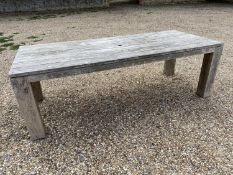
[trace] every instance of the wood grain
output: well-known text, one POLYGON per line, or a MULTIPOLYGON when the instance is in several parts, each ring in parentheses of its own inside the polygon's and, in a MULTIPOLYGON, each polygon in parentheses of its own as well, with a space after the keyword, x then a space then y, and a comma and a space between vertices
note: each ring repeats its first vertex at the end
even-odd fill
POLYGON ((176 59, 172 59, 170 60, 166 60, 164 64, 164 69, 163 73, 167 76, 173 76, 175 73, 175 69, 176 59))
POLYGON ((9 75, 12 77, 27 76, 32 75, 43 74, 72 69, 81 69, 87 67, 101 66, 107 64, 116 64, 116 62, 137 62, 138 59, 144 60, 142 59, 154 58, 153 61, 159 60, 161 55, 166 55, 168 58, 177 53, 194 52, 196 51, 205 53, 205 51, 216 47, 223 43, 197 36, 176 31, 165 31, 163 32, 151 33, 114 37, 90 40, 65 42, 58 43, 42 44, 31 46, 25 46, 20 48, 12 65, 9 75))
POLYGON ((30 135, 31 140, 33 140, 40 139, 45 137, 45 129, 43 121, 36 101, 33 92, 31 84, 26 78, 12 78, 11 80, 12 86, 14 90, 16 98, 18 102, 19 106, 21 112, 30 135))
POLYGON ((43 97, 41 85, 39 81, 37 82, 31 82, 31 86, 33 91, 34 96, 37 102, 42 102, 43 101, 43 97))
POLYGON ((204 98, 205 97, 209 97, 211 94, 213 87, 214 81, 216 74, 217 68, 220 58, 222 54, 223 47, 219 47, 217 48, 216 48, 215 52, 206 54, 204 55, 203 62, 200 75, 199 82, 198 81, 197 95, 204 98))

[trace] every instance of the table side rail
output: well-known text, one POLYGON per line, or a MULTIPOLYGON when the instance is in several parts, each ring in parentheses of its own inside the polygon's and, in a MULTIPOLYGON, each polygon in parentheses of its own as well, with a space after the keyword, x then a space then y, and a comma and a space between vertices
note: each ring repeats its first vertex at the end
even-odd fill
POLYGON ((158 61, 163 61, 173 59, 190 56, 194 55, 210 53, 214 52, 216 48, 221 47, 223 47, 222 43, 217 45, 204 47, 200 48, 195 48, 191 50, 190 49, 183 51, 185 50, 179 51, 175 51, 168 53, 163 53, 155 55, 143 56, 141 56, 133 58, 118 60, 112 60, 108 62, 100 62, 98 63, 81 66, 63 68, 59 68, 54 71, 42 73, 36 73, 32 74, 13 77, 10 78, 13 79, 19 77, 27 77, 28 81, 31 82, 35 82, 43 80, 45 80, 70 76, 81 74, 91 73, 94 72, 107 70, 124 67, 128 67, 130 66, 153 62, 158 61))

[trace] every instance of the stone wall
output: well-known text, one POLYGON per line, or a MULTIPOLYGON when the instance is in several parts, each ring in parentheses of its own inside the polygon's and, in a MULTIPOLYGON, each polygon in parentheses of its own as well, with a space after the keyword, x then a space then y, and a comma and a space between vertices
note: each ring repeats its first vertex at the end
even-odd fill
POLYGON ((54 10, 73 9, 85 8, 98 7, 104 7, 108 6, 108 0, 0 0, 0 12, 11 12, 30 11, 37 11, 54 10))
MULTIPOLYGON (((203 2, 207 0, 0 0, 0 13, 9 12, 33 11, 39 11, 54 10, 75 9, 85 8, 100 7, 108 7, 109 3, 118 2, 133 2, 131 1, 139 2, 139 4, 144 5, 166 4, 173 3, 190 3, 203 2)), ((233 0, 224 0, 227 2, 233 2, 233 0)))

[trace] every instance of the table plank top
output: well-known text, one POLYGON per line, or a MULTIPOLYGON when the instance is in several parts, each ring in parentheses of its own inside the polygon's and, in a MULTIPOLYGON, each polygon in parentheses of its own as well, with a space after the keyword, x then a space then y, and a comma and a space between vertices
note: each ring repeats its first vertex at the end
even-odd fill
POLYGON ((173 30, 167 31, 121 36, 77 41, 61 42, 45 44, 40 44, 29 46, 21 46, 16 55, 9 74, 10 78, 16 77, 45 74, 59 71, 82 68, 86 66, 97 66, 109 64, 113 64, 116 62, 126 62, 153 56, 155 58, 162 54, 165 55, 171 55, 174 53, 187 52, 196 49, 200 49, 208 47, 217 47, 223 45, 223 43, 218 41, 186 33, 173 30))

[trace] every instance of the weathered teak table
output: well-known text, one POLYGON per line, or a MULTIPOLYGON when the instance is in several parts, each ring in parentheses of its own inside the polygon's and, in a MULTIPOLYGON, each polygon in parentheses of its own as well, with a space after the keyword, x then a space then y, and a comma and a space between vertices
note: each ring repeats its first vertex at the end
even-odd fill
POLYGON ((45 137, 45 131, 44 126, 37 103, 43 99, 40 81, 55 78, 81 74, 139 64, 148 62, 165 60, 164 74, 169 76, 174 74, 176 58, 198 54, 204 54, 204 57, 196 94, 202 97, 206 97, 210 95, 215 76, 218 63, 222 53, 223 43, 194 35, 172 30, 154 33, 149 33, 132 35, 80 41, 63 42, 20 47, 13 63, 9 74, 14 91, 21 111, 32 140, 43 138, 45 137))

